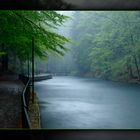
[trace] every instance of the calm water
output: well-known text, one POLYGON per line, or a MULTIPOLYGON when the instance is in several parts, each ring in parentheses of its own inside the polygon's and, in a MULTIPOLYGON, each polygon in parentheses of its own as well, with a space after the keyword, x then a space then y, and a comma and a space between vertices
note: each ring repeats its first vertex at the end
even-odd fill
POLYGON ((52 79, 39 82, 36 82, 35 89, 39 98, 40 111, 41 117, 41 122, 42 128, 49 128, 49 129, 53 128, 67 129, 65 128, 74 129, 99 129, 103 128, 107 129, 112 128, 122 129, 129 128, 131 129, 136 128, 140 128, 140 86, 132 84, 127 84, 102 80, 75 77, 65 76, 57 76, 52 79))

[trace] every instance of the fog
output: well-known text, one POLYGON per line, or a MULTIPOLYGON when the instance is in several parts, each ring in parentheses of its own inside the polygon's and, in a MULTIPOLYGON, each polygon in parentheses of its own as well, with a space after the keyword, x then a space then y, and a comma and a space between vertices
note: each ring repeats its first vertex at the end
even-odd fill
MULTIPOLYGON (((59 13, 66 15, 70 17, 63 25, 58 28, 56 32, 70 39, 70 43, 64 45, 70 50, 66 52, 65 51, 65 55, 61 57, 55 57, 52 55, 49 56, 48 63, 48 71, 52 73, 61 73, 61 75, 76 75, 92 77, 96 77, 104 79, 118 80, 127 81, 131 81, 137 79, 140 75, 139 73, 140 57, 139 51, 137 51, 136 61, 132 56, 134 55, 126 52, 129 50, 131 52, 135 51, 133 47, 129 47, 129 45, 133 46, 133 44, 140 44, 138 35, 140 31, 139 29, 140 13, 139 11, 87 11, 89 12, 81 11, 59 11, 59 13), (135 42, 130 41, 130 34, 134 37, 135 42)), ((135 46, 137 50, 139 50, 139 46, 135 46)))
POLYGON ((49 73, 53 74, 53 79, 42 81, 36 83, 35 88, 36 92, 38 95, 41 117, 42 128, 55 129, 135 129, 140 128, 140 112, 139 108, 140 104, 139 100, 140 96, 139 92, 140 88, 140 43, 139 39, 140 31, 140 11, 79 11, 72 12, 66 11, 59 11, 59 13, 70 16, 69 20, 65 22, 62 26, 60 26, 56 32, 70 39, 72 41, 68 44, 63 45, 70 50, 65 52, 65 55, 59 58, 50 54, 47 67, 49 73))

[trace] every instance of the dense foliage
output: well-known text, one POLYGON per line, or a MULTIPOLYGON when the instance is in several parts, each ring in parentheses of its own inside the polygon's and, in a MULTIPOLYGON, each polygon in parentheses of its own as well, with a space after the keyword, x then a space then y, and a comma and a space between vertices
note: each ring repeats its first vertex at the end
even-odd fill
POLYGON ((48 56, 48 52, 52 52, 61 55, 63 55, 66 49, 63 45, 69 41, 69 40, 63 36, 55 32, 59 26, 63 24, 63 22, 69 17, 60 14, 54 11, 0 11, 0 27, 1 25, 0 33, 0 37, 1 51, 0 55, 5 55, 5 53, 9 55, 12 54, 13 57, 18 57, 18 58, 22 63, 29 59, 31 60, 32 44, 32 38, 34 38, 35 48, 35 55, 40 57, 41 58, 47 57, 48 56))
POLYGON ((75 43, 73 47, 73 53, 77 66, 76 73, 80 75, 92 76, 107 79, 121 80, 140 79, 140 37, 139 39, 140 33, 140 11, 97 11, 99 12, 93 11, 89 11, 85 12, 83 11, 79 12, 77 11, 74 15, 73 27, 74 27, 73 35, 73 39, 75 43))

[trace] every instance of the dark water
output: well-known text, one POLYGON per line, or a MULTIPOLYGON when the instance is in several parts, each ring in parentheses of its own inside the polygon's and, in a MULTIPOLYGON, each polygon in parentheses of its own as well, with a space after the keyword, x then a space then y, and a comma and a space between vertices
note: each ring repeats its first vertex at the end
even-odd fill
POLYGON ((83 78, 64 76, 60 76, 52 78, 54 79, 42 81, 35 84, 35 88, 39 98, 40 111, 41 117, 41 122, 42 128, 57 128, 64 129, 62 128, 77 129, 99 129, 103 128, 108 129, 112 128, 123 129, 129 128, 131 129, 136 128, 140 128, 140 86, 138 85, 107 81, 87 78, 83 78))

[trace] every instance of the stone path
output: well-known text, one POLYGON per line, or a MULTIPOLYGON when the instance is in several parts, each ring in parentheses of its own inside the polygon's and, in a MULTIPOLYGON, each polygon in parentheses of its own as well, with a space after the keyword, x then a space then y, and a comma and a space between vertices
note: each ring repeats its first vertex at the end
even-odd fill
POLYGON ((18 78, 18 75, 2 75, 4 76, 0 76, 0 128, 18 128, 22 127, 21 124, 21 95, 24 85, 18 78))

